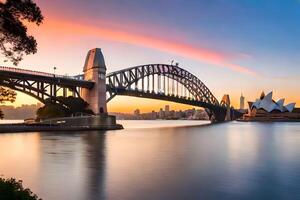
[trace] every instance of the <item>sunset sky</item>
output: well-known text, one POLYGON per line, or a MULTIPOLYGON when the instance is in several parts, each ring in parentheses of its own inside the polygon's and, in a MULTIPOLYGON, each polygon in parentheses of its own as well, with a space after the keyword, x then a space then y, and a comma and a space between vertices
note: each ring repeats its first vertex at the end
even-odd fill
MULTIPOLYGON (((275 99, 286 98, 286 103, 296 101, 299 108, 300 102, 299 82, 300 68, 300 0, 174 0, 108 0, 87 0, 83 1, 65 0, 35 0, 37 4, 41 9, 46 21, 39 27, 30 24, 29 31, 38 41, 38 53, 25 57, 18 67, 26 69, 53 72, 53 66, 57 67, 56 73, 74 75, 81 73, 85 57, 88 50, 97 47, 102 49, 109 72, 137 65, 153 63, 170 63, 173 59, 183 68, 194 74, 202 80, 219 100, 226 92, 230 95, 233 105, 239 107, 239 95, 243 93, 247 100, 255 100, 263 89, 265 92, 274 91, 275 99)), ((156 110, 166 104, 170 104, 172 108, 180 109, 187 107, 154 100, 146 100, 129 97, 117 97, 109 103, 109 111, 116 111, 131 112, 136 108, 146 111, 156 110)), ((35 103, 34 98, 19 94, 15 105, 35 103)), ((6 66, 13 66, 10 62, 5 62, 2 55, 0 64, 6 66)))

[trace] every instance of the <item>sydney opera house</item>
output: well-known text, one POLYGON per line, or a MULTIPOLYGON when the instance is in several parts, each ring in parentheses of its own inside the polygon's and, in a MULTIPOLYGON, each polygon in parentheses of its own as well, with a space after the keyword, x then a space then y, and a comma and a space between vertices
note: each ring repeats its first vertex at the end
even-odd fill
POLYGON ((253 121, 300 121, 300 110, 299 108, 295 108, 295 103, 284 104, 285 99, 284 98, 277 101, 273 101, 273 92, 269 92, 266 96, 263 91, 262 93, 259 99, 258 100, 257 98, 255 102, 248 102, 249 106, 249 110, 248 114, 244 116, 245 121, 246 120, 253 121))

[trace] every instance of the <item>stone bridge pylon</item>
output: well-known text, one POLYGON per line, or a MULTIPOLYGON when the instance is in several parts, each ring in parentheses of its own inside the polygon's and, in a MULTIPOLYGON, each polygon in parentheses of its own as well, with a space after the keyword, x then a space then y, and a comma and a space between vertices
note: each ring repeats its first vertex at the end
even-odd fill
POLYGON ((106 96, 106 67, 103 54, 102 53, 100 48, 94 48, 96 49, 89 50, 89 51, 86 58, 83 70, 84 74, 83 76, 84 80, 94 82, 94 86, 92 89, 86 88, 82 88, 81 91, 81 96, 85 101, 89 103, 89 108, 96 114, 107 113, 106 96))

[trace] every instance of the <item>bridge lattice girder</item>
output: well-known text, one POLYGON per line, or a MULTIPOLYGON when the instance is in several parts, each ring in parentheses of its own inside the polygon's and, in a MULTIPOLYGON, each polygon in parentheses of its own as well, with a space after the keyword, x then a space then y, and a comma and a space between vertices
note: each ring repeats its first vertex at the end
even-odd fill
POLYGON ((148 65, 143 65, 125 69, 110 73, 106 76, 107 90, 109 93, 109 97, 106 101, 110 101, 114 96, 118 95, 143 96, 147 98, 161 99, 179 102, 184 102, 191 105, 204 105, 204 107, 221 107, 218 101, 211 92, 204 84, 202 81, 192 74, 185 70, 177 66, 161 64, 150 64, 148 65), (171 91, 171 95, 169 85, 166 86, 165 78, 167 79, 167 83, 170 84, 169 78, 171 81, 171 88, 176 88, 175 91, 171 91), (178 88, 179 83, 181 90, 187 90, 188 95, 184 95, 178 88))
POLYGON ((55 101, 59 100, 55 97, 59 96, 57 95, 66 96, 70 95, 79 97, 79 93, 80 87, 85 87, 89 88, 93 87, 93 82, 88 82, 67 78, 62 77, 47 73, 30 71, 31 70, 24 70, 13 68, 4 67, 0 67, 0 85, 14 90, 19 91, 35 98, 41 102, 45 103, 45 100, 49 98, 55 101))

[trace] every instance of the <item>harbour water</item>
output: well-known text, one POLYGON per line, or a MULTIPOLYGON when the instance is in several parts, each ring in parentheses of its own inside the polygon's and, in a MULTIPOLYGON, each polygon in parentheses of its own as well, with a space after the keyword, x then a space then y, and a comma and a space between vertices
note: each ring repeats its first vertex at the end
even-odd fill
POLYGON ((118 200, 179 199, 300 199, 300 123, 257 123, 233 122, 211 125, 204 121, 119 121, 125 126, 124 130, 101 132, 19 133, 11 134, 0 134, 0 174, 5 177, 13 177, 23 180, 24 185, 36 193, 45 200, 83 200, 106 199, 118 200))

